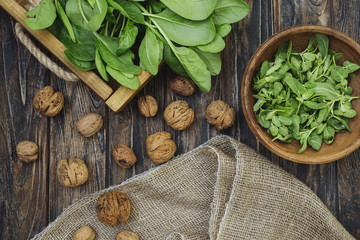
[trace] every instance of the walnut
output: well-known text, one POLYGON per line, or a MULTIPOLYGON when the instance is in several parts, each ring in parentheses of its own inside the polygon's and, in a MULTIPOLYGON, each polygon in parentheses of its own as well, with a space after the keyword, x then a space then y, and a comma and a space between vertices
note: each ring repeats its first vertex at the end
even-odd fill
POLYGON ((146 140, 146 150, 148 155, 155 163, 160 164, 166 162, 171 159, 174 155, 176 151, 177 148, 175 143, 171 138, 171 134, 167 132, 163 131, 164 132, 158 132, 149 136, 146 140))
POLYGON ((145 95, 147 96, 143 96, 138 99, 138 108, 140 112, 141 115, 145 117, 152 117, 156 115, 158 111, 158 104, 155 98, 149 95, 145 95))
POLYGON ((63 94, 59 92, 54 90, 51 86, 45 86, 36 92, 34 97, 33 100, 33 107, 42 114, 46 116, 51 117, 56 116, 62 109, 64 105, 64 99, 63 94))
POLYGON ((190 79, 189 78, 178 75, 176 76, 170 80, 170 88, 176 93, 183 96, 189 96, 193 94, 196 90, 196 87, 193 81, 190 79))
POLYGON ((120 232, 119 232, 116 237, 116 240, 138 240, 140 239, 138 234, 134 232, 125 230, 124 230, 120 232))
POLYGON ((103 125, 103 119, 101 115, 94 113, 89 113, 91 114, 87 114, 76 123, 76 126, 79 133, 85 137, 90 137, 97 133, 102 127, 103 125))
POLYGON ((206 118, 208 123, 212 125, 215 125, 216 130, 222 130, 230 127, 234 124, 235 118, 235 110, 229 105, 220 99, 209 104, 206 110, 206 118))
POLYGON ((21 161, 28 163, 37 160, 38 156, 38 146, 36 143, 29 141, 23 141, 19 143, 18 143, 16 147, 16 151, 18 156, 21 161))
POLYGON ((96 210, 98 218, 101 222, 108 226, 115 226, 119 222, 126 222, 130 216, 131 212, 131 203, 129 198, 127 194, 122 192, 110 191, 103 194, 98 198, 96 206, 96 210))
POLYGON ((85 183, 88 179, 88 169, 84 161, 79 158, 74 157, 69 160, 62 160, 58 163, 57 168, 57 178, 60 183, 66 187, 76 187, 85 183))
POLYGON ((94 240, 96 235, 95 231, 89 226, 84 226, 80 228, 74 233, 72 240, 94 240))
POLYGON ((164 118, 167 124, 171 127, 176 130, 183 130, 190 126, 194 120, 194 112, 192 108, 190 108, 188 104, 184 101, 179 100, 172 103, 167 106, 164 112, 164 118))
POLYGON ((132 149, 131 149, 125 145, 121 144, 119 144, 114 148, 112 153, 115 161, 120 167, 125 168, 130 168, 136 163, 137 159, 135 154, 132 149))

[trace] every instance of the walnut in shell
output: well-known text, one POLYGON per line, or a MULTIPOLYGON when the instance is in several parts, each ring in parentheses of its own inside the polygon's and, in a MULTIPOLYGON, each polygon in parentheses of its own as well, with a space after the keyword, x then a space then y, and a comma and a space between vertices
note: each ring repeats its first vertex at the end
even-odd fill
POLYGON ((103 194, 98 198, 96 206, 96 210, 98 218, 101 222, 108 226, 115 226, 119 222, 126 222, 130 216, 131 212, 131 202, 127 194, 120 192, 114 191, 110 191, 103 194))
POLYGON ((183 96, 189 96, 193 94, 196 90, 196 87, 194 83, 191 79, 188 78, 183 76, 177 75, 170 80, 170 88, 176 93, 183 96))
POLYGON ((135 154, 132 149, 131 150, 128 146, 121 144, 119 144, 114 148, 112 153, 113 155, 114 160, 120 167, 125 168, 130 168, 136 163, 137 159, 135 154))
POLYGON ((101 115, 94 113, 89 113, 91 114, 87 114, 76 123, 76 126, 79 133, 85 137, 90 137, 97 133, 102 127, 103 125, 103 119, 101 115))
POLYGON ((85 183, 88 179, 88 169, 84 161, 79 158, 74 157, 69 160, 62 160, 58 163, 57 168, 57 178, 60 183, 66 187, 76 187, 85 183))
POLYGON ((80 228, 74 233, 72 240, 94 240, 96 235, 96 234, 92 227, 88 226, 84 226, 80 228))
POLYGON ((33 107, 42 114, 46 116, 52 117, 57 115, 62 109, 64 105, 64 99, 63 94, 59 92, 54 90, 51 86, 45 86, 36 92, 34 97, 33 100, 33 107))
POLYGON ((171 134, 167 132, 163 131, 162 132, 158 132, 149 136, 146 140, 146 150, 148 155, 155 163, 160 164, 166 162, 171 159, 174 155, 176 151, 177 148, 175 143, 171 138, 171 134))
POLYGON ((209 104, 206 110, 206 118, 208 123, 212 125, 214 125, 217 130, 222 130, 230 127, 234 124, 235 118, 235 110, 229 105, 220 99, 209 104))
POLYGON ((28 162, 32 162, 38 159, 38 145, 35 143, 31 141, 23 141, 19 143, 18 143, 16 147, 16 151, 19 159, 23 162, 30 163, 28 162))
POLYGON ((164 112, 164 118, 167 124, 171 127, 176 130, 183 130, 190 126, 194 120, 194 110, 184 101, 179 100, 173 102, 167 106, 164 112))
POLYGON ((138 99, 138 108, 140 112, 141 115, 145 117, 152 117, 156 115, 158 111, 158 104, 155 98, 149 95, 145 95, 147 96, 143 96, 138 99))
POLYGON ((120 232, 119 232, 116 237, 116 240, 138 240, 140 239, 138 234, 134 232, 125 230, 124 230, 120 232))

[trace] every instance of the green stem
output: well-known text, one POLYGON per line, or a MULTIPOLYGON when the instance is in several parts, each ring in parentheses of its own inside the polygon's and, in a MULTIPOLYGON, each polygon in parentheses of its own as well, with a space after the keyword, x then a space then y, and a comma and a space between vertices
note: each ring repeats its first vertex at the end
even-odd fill
POLYGON ((88 23, 88 20, 83 10, 82 5, 82 0, 78 0, 78 7, 81 14, 85 22, 88 23))

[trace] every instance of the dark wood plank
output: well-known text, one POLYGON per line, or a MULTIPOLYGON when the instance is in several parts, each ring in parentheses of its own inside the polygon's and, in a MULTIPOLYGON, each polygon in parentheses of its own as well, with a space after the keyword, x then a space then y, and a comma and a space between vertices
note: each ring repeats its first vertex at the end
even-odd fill
MULTIPOLYGON (((339 211, 339 220, 345 227, 355 238, 360 239, 360 174, 359 176, 360 168, 360 164, 358 160, 360 157, 360 151, 359 149, 352 154, 337 162, 338 185, 339 211)), ((333 27, 343 32, 351 37, 359 43, 360 41, 360 8, 359 1, 336 1, 334 0, 330 2, 333 12, 332 16, 333 27)))
POLYGON ((48 120, 38 115, 32 108, 32 98, 35 91, 44 84, 44 80, 48 75, 47 70, 40 66, 25 48, 16 41, 14 34, 14 23, 4 11, 0 8, 0 22, 7 24, 1 24, 0 31, 1 44, 0 45, 0 80, 1 84, 0 91, 0 101, 2 108, 0 112, 0 217, 0 239, 27 239, 33 236, 44 228, 48 223, 47 213, 48 207, 48 183, 47 179, 48 159, 49 152, 48 151, 47 135, 48 129, 48 120), (28 164, 23 163, 18 160, 15 150, 16 144, 23 140, 30 140, 36 142, 39 146, 40 151, 39 158, 36 162, 28 164))
POLYGON ((86 114, 94 112, 103 116, 106 122, 104 102, 97 96, 82 82, 74 83, 69 83, 52 75, 51 77, 46 81, 56 89, 64 94, 65 103, 63 111, 57 116, 50 119, 50 141, 49 145, 50 151, 49 160, 50 158, 49 169, 49 212, 50 222, 63 212, 63 210, 77 200, 91 193, 99 190, 105 187, 106 171, 106 140, 107 136, 106 131, 106 127, 103 127, 96 135, 86 138, 80 135, 77 131, 75 126, 76 122, 86 114), (68 159, 72 157, 78 157, 84 160, 89 169, 89 179, 85 184, 75 188, 66 188, 59 183, 56 178, 56 171, 57 163, 63 159, 68 159))

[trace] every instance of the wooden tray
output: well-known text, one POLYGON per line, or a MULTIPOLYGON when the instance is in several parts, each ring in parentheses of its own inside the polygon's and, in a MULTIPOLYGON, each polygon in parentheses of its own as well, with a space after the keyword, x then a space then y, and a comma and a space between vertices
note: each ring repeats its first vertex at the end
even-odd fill
POLYGON ((111 86, 101 79, 95 72, 89 71, 82 71, 73 66, 66 58, 63 52, 66 48, 60 41, 47 30, 32 30, 28 28, 24 21, 26 17, 25 13, 27 10, 23 7, 27 4, 27 0, 0 0, 0 6, 2 7, 13 17, 32 35, 61 61, 75 74, 89 87, 103 99, 108 107, 114 111, 118 112, 123 109, 126 105, 137 93, 152 77, 152 75, 144 70, 138 77, 140 82, 140 87, 136 90, 132 90, 115 83, 115 87, 111 86))

